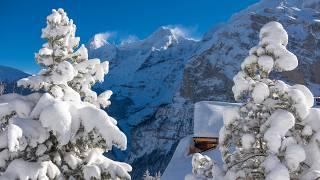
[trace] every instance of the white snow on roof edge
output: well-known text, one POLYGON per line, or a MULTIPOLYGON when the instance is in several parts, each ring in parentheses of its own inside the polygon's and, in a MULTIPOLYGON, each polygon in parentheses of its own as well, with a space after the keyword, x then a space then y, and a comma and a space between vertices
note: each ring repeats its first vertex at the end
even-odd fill
POLYGON ((194 112, 194 136, 201 137, 218 137, 220 129, 223 125, 223 111, 227 108, 238 106, 242 105, 238 103, 232 103, 213 101, 202 101, 200 102, 195 103, 194 112))

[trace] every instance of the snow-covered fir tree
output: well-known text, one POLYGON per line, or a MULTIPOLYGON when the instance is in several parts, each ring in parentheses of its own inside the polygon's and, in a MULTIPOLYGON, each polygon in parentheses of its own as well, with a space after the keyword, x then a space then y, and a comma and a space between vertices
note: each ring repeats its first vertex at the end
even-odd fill
POLYGON ((262 179, 275 180, 306 179, 304 180, 316 179, 320 177, 320 110, 316 108, 312 108, 314 102, 312 94, 308 88, 303 85, 295 85, 291 86, 280 80, 269 79, 269 74, 273 71, 279 72, 286 71, 290 71, 296 68, 298 64, 297 57, 285 48, 288 43, 288 35, 280 23, 276 22, 270 22, 263 26, 260 32, 260 40, 259 44, 251 49, 248 56, 241 65, 241 70, 234 78, 234 85, 232 89, 236 100, 244 104, 239 108, 231 108, 226 110, 223 117, 224 125, 220 131, 219 146, 224 164, 222 170, 215 166, 212 169, 212 178, 204 178, 207 179, 224 179, 228 180, 243 179, 262 179))
POLYGON ((28 179, 34 180, 41 179, 130 179, 131 166, 125 163, 113 161, 102 154, 115 146, 124 150, 127 144, 126 136, 117 128, 117 122, 99 107, 107 107, 110 103, 111 90, 98 95, 90 87, 99 81, 103 81, 104 76, 108 71, 108 62, 101 63, 99 59, 88 59, 87 49, 82 45, 78 50, 79 38, 75 36, 76 27, 71 19, 69 19, 63 9, 54 10, 47 18, 47 25, 42 31, 42 37, 47 41, 35 56, 42 69, 38 74, 19 80, 17 85, 29 88, 35 92, 26 96, 15 94, 7 94, 0 96, 0 179, 8 180, 17 179, 23 180, 28 179))
POLYGON ((146 170, 143 176, 143 180, 160 180, 161 174, 160 172, 155 173, 155 174, 153 177, 150 173, 149 170, 146 170))
POLYGON ((5 84, 2 82, 0 82, 0 96, 4 94, 5 90, 5 84))

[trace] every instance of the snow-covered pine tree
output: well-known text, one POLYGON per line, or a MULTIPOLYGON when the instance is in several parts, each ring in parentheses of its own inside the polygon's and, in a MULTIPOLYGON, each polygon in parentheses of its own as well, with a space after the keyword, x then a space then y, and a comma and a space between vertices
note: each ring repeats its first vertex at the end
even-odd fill
POLYGON ((5 90, 5 84, 2 82, 0 82, 0 96, 4 94, 5 90))
POLYGON ((63 9, 54 10, 47 18, 47 25, 42 31, 42 37, 48 41, 43 46, 36 55, 36 60, 43 67, 38 74, 19 80, 18 85, 30 88, 34 91, 39 91, 26 96, 15 94, 7 94, 0 96, 0 179, 8 180, 17 179, 29 179, 33 180, 42 179, 130 179, 131 166, 125 163, 117 162, 103 156, 103 152, 111 150, 112 146, 125 150, 127 141, 126 137, 117 126, 117 121, 108 115, 105 111, 101 110, 100 106, 105 107, 110 104, 109 99, 111 92, 107 91, 98 96, 90 88, 95 82, 103 80, 103 76, 108 72, 108 62, 101 63, 98 59, 88 59, 87 49, 82 45, 75 53, 74 51, 79 42, 79 38, 75 36, 76 27, 66 14, 63 9))
POLYGON ((282 81, 269 79, 269 75, 272 70, 280 72, 283 71, 290 71, 296 68, 298 64, 297 57, 286 49, 288 41, 288 35, 280 23, 276 22, 270 22, 263 26, 260 32, 260 41, 258 46, 253 47, 241 65, 241 70, 234 78, 234 85, 232 89, 236 100, 244 103, 239 109, 230 109, 224 113, 224 126, 221 130, 219 140, 221 153, 225 164, 224 169, 226 173, 224 179, 259 179, 278 180, 301 179, 314 179, 319 178, 320 163, 319 138, 320 136, 319 125, 313 126, 320 123, 320 110, 311 108, 314 102, 312 94, 308 88, 302 85, 288 85, 282 81))
POLYGON ((144 174, 143 176, 143 180, 160 180, 161 174, 162 173, 158 172, 153 176, 151 175, 148 169, 147 169, 144 174))
POLYGON ((280 80, 273 80, 268 78, 272 70, 280 72, 293 70, 297 67, 298 63, 297 57, 286 49, 288 41, 288 35, 280 23, 276 22, 270 22, 263 26, 260 32, 260 41, 258 46, 253 47, 250 51, 248 56, 241 65, 241 70, 234 78, 234 85, 232 89, 236 100, 244 104, 239 108, 229 108, 225 110, 223 115, 224 125, 220 131, 219 146, 224 164, 222 168, 215 165, 209 157, 201 156, 195 154, 193 158, 193 175, 186 175, 186 179, 208 179, 221 180, 250 179, 284 180, 295 179, 308 180, 320 178, 320 110, 317 108, 312 108, 314 102, 313 95, 307 87, 298 84, 291 86, 280 80), (204 168, 200 163, 212 165, 211 173, 208 177, 208 168, 204 168))

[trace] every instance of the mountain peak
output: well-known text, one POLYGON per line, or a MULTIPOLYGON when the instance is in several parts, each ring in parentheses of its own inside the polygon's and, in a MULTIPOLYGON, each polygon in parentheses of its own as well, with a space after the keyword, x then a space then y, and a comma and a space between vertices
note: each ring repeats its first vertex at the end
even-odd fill
POLYGON ((149 36, 156 37, 170 36, 174 36, 174 33, 173 28, 170 28, 166 26, 162 26, 160 27, 149 36))
POLYGON ((149 37, 151 37, 159 39, 165 37, 171 36, 177 40, 180 39, 190 39, 186 37, 186 34, 183 29, 182 29, 178 27, 164 26, 160 26, 156 31, 152 33, 149 37))
POLYGON ((158 50, 162 49, 166 49, 171 46, 175 44, 177 44, 183 41, 190 41, 192 40, 186 37, 186 33, 180 28, 176 27, 165 26, 161 26, 154 32, 144 40, 143 39, 143 44, 150 46, 154 49, 158 49, 158 50))

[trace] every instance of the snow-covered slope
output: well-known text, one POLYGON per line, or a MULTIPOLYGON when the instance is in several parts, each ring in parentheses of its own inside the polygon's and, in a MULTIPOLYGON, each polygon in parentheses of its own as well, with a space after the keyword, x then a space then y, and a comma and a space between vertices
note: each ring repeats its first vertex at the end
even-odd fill
POLYGON ((240 68, 240 64, 248 53, 249 49, 258 43, 258 36, 260 28, 267 22, 275 20, 283 24, 289 35, 289 50, 298 56, 299 62, 299 68, 294 71, 273 75, 290 82, 306 84, 316 96, 320 94, 320 39, 320 2, 313 0, 263 0, 234 15, 227 23, 219 25, 208 31, 200 42, 195 42, 182 36, 171 28, 165 27, 160 28, 146 39, 123 45, 113 45, 104 40, 104 36, 98 36, 98 46, 89 49, 91 57, 97 57, 110 60, 110 72, 106 79, 105 83, 97 88, 111 88, 114 92, 110 113, 118 119, 121 127, 126 132, 129 139, 128 149, 125 154, 114 151, 115 158, 124 159, 133 165, 133 179, 139 179, 147 168, 153 173, 159 170, 163 172, 172 155, 179 140, 187 135, 192 134, 193 128, 193 111, 194 103, 202 100, 234 101, 231 90, 233 77, 240 68))
POLYGON ((18 80, 24 77, 27 77, 28 75, 28 74, 24 72, 17 69, 5 66, 0 65, 0 81, 3 82, 13 82, 18 80))
MULTIPOLYGON (((161 177, 161 179, 168 180, 175 180, 179 179, 183 180, 186 175, 192 172, 192 155, 188 154, 188 151, 190 146, 192 142, 192 135, 189 135, 180 140, 180 141, 167 167, 163 173, 161 177)), ((212 150, 214 151, 209 151, 202 154, 204 154, 214 159, 214 154, 218 155, 217 154, 217 150, 212 150)))

